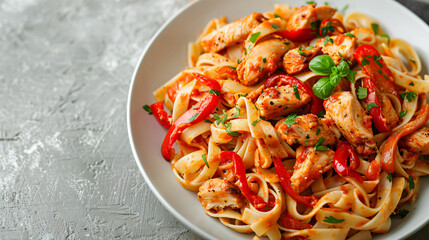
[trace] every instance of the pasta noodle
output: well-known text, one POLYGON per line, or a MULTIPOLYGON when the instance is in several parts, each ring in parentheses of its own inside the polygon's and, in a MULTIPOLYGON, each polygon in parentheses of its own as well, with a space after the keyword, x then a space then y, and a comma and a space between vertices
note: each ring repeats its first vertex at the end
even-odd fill
POLYGON ((404 204, 413 204, 418 194, 420 177, 429 174, 429 166, 422 156, 429 155, 429 107, 426 103, 426 94, 429 90, 429 76, 421 76, 422 64, 418 54, 410 44, 400 39, 391 39, 382 30, 374 19, 362 13, 354 13, 344 16, 331 7, 312 4, 298 8, 278 3, 271 12, 255 13, 230 23, 224 18, 211 20, 195 42, 188 44, 188 68, 183 70, 153 93, 157 103, 151 105, 150 110, 161 124, 169 129, 161 149, 164 158, 171 162, 171 168, 177 180, 184 188, 196 192, 206 214, 219 220, 223 225, 240 233, 253 233, 255 240, 265 236, 271 239, 371 239, 373 233, 386 233, 391 227, 391 218, 406 215, 404 204), (172 148, 175 141, 180 148, 176 155, 172 148), (171 110, 171 114, 166 113, 163 106, 171 110))

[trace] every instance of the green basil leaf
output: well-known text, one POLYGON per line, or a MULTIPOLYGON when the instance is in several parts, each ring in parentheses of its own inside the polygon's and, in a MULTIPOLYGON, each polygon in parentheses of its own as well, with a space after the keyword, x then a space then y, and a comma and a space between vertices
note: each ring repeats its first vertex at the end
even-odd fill
POLYGON ((328 55, 321 55, 317 56, 310 61, 309 66, 310 70, 319 75, 328 75, 332 73, 332 72, 331 68, 336 65, 335 64, 331 57, 328 55))
POLYGON ((349 74, 350 70, 350 68, 347 62, 343 59, 342 59, 338 65, 337 68, 341 77, 345 77, 349 74))
POLYGON ((326 99, 329 98, 329 97, 334 90, 335 86, 334 86, 330 83, 330 79, 329 77, 326 77, 322 78, 317 82, 313 85, 313 91, 316 96, 322 99, 326 99))
POLYGON ((341 76, 337 74, 331 74, 329 78, 330 80, 331 85, 335 86, 338 85, 338 84, 341 80, 341 76))

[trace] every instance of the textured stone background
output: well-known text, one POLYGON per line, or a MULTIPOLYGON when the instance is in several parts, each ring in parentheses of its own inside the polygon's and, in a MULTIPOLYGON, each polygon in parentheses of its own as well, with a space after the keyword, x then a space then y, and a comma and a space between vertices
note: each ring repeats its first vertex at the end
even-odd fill
MULTIPOLYGON (((0 0, 0 239, 110 239, 115 238, 164 239, 199 239, 196 235, 181 224, 157 201, 145 183, 136 165, 130 150, 126 129, 126 102, 129 85, 133 70, 144 47, 162 24, 191 0, 71 0, 0 0)), ((429 21, 428 5, 406 2, 407 6, 414 9, 429 21)), ((412 237, 422 239, 429 234, 429 226, 412 237)))

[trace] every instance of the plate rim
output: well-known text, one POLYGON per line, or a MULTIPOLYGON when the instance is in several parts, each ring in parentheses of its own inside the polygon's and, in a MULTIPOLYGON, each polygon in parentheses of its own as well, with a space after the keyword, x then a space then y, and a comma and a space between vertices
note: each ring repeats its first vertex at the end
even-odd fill
MULTIPOLYGON (((137 75, 139 71, 141 64, 147 53, 155 41, 164 30, 180 15, 188 9, 197 4, 206 0, 197 0, 188 3, 179 9, 176 13, 169 17, 167 21, 161 26, 148 42, 143 50, 135 67, 132 76, 128 92, 127 103, 127 126, 128 138, 134 159, 146 183, 149 187, 151 191, 161 203, 177 220, 204 239, 217 239, 212 236, 195 225, 180 214, 162 197, 157 189, 153 184, 142 165, 135 146, 131 126, 131 102, 132 100, 134 87, 137 75)), ((414 12, 399 2, 394 0, 385 0, 391 4, 395 5, 404 11, 429 32, 429 25, 414 12)), ((406 239, 428 225, 429 221, 429 215, 422 224, 403 235, 402 239, 406 239)))

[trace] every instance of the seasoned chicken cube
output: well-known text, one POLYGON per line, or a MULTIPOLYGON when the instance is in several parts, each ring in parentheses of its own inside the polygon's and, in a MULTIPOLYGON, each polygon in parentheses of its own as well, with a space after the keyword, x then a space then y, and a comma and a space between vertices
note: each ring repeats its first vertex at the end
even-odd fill
POLYGON ((261 13, 254 13, 248 16, 237 20, 215 31, 208 34, 201 39, 200 44, 203 48, 205 52, 217 52, 225 48, 241 42, 245 40, 253 29, 261 23, 265 19, 261 13))
POLYGON ((380 92, 377 89, 377 98, 379 102, 381 109, 382 115, 386 118, 387 124, 390 129, 392 129, 397 126, 398 120, 399 122, 399 117, 389 98, 384 94, 380 92))
POLYGON ((338 92, 331 96, 326 100, 324 102, 324 106, 326 113, 334 122, 342 134, 355 148, 358 153, 368 155, 376 153, 376 146, 371 126, 371 117, 366 115, 364 110, 358 101, 350 92, 338 92))
POLYGON ((285 45, 283 39, 271 39, 262 42, 253 47, 250 51, 244 58, 237 68, 238 77, 240 81, 243 85, 252 85, 257 83, 262 77, 271 75, 277 68, 281 60, 281 57, 291 48, 293 44, 285 45))
POLYGON ((355 58, 353 58, 353 53, 357 45, 356 44, 356 38, 347 36, 343 35, 345 34, 340 34, 332 37, 333 43, 329 42, 327 42, 326 47, 324 43, 325 39, 324 37, 316 42, 316 47, 322 47, 322 51, 324 54, 328 54, 334 61, 337 66, 343 57, 347 60, 351 61, 355 58))
POLYGON ((276 125, 276 129, 279 131, 285 141, 290 145, 297 143, 301 145, 310 146, 314 146, 322 136, 325 139, 322 145, 331 146, 335 144, 336 140, 336 136, 334 132, 320 119, 316 115, 312 114, 308 114, 306 115, 298 116, 293 120, 297 122, 289 126, 287 124, 283 123, 285 119, 280 120, 276 125))
POLYGON ((234 209, 242 207, 244 203, 243 201, 243 197, 240 190, 234 185, 224 180, 217 178, 207 180, 204 184, 200 186, 198 194, 198 199, 202 205, 206 210, 215 209, 213 210, 219 211, 224 208, 229 207, 234 209))
POLYGON ((403 137, 401 141, 408 151, 422 155, 429 155, 429 128, 424 127, 411 134, 404 137, 403 137))
POLYGON ((258 98, 256 102, 256 105, 259 110, 259 115, 263 117, 267 117, 274 118, 283 116, 295 111, 311 101, 311 96, 308 94, 298 89, 299 99, 295 96, 293 86, 289 85, 284 85, 286 86, 274 87, 264 89, 262 93, 258 98))
POLYGON ((311 59, 313 59, 318 53, 321 49, 321 47, 314 47, 316 48, 307 49, 307 50, 303 48, 301 50, 304 54, 300 54, 299 48, 295 48, 291 50, 290 50, 284 55, 283 62, 283 67, 286 72, 291 75, 296 74, 307 68, 311 59))
POLYGON ((326 18, 331 18, 335 14, 336 10, 328 6, 315 7, 315 4, 308 4, 310 5, 303 6, 290 16, 287 27, 288 30, 310 29, 312 28, 311 23, 315 22, 318 20, 322 20, 326 18))
POLYGON ((296 161, 294 167, 294 171, 291 177, 292 187, 296 192, 301 192, 308 188, 311 184, 315 180, 321 177, 323 173, 327 171, 332 168, 332 164, 334 159, 335 152, 330 149, 326 151, 318 151, 314 150, 314 147, 308 147, 300 146, 296 152, 296 161))

